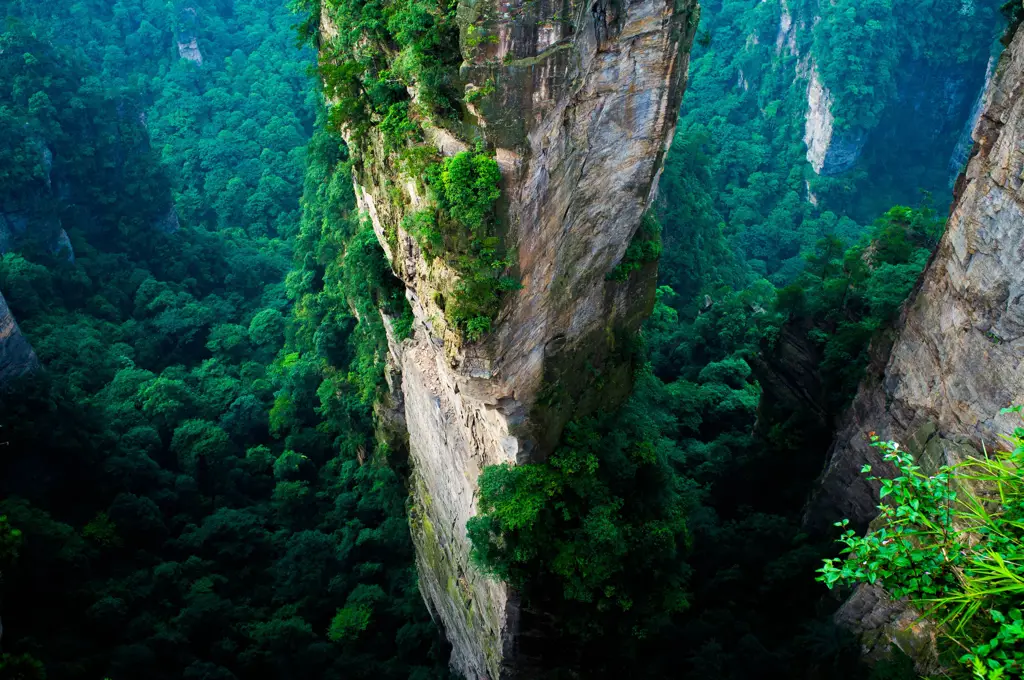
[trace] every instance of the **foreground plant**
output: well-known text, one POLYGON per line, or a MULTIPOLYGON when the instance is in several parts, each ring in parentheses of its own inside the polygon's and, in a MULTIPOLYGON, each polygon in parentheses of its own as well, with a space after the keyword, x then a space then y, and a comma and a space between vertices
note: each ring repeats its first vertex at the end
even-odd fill
MULTIPOLYGON (((1024 505, 1024 428, 1019 427, 1006 439, 1010 446, 1008 451, 986 452, 984 458, 941 467, 935 475, 924 474, 911 455, 892 442, 882 442, 872 434, 873 445, 881 449, 885 460, 896 468, 897 474, 893 479, 868 478, 881 482, 880 528, 862 537, 848 527, 849 519, 836 524, 845 530, 839 541, 846 546, 844 557, 825 560, 818 579, 830 588, 868 583, 884 586, 895 598, 903 598, 940 626, 947 651, 953 652, 976 679, 995 680, 1024 677, 1024 505)), ((866 464, 861 472, 870 473, 872 468, 866 464)), ((1004 412, 1021 412, 1019 406, 1004 412)))

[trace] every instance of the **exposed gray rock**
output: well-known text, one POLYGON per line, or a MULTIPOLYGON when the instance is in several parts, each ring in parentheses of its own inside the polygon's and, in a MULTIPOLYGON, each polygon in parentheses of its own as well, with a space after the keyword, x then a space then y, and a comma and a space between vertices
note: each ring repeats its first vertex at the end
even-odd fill
POLYGON ((790 9, 786 0, 780 0, 780 8, 781 8, 779 29, 776 37, 775 46, 776 55, 780 55, 785 47, 788 51, 791 56, 798 56, 797 37, 797 27, 794 21, 790 9))
POLYGON ((49 147, 46 144, 40 143, 41 163, 45 173, 45 184, 49 190, 52 186, 52 181, 51 177, 53 165, 53 153, 49 147))
POLYGON ((179 57, 201 66, 203 62, 203 56, 198 45, 198 41, 196 37, 191 37, 186 40, 179 38, 177 46, 179 57))
POLYGON ((186 7, 181 10, 179 21, 179 27, 177 32, 176 43, 179 57, 201 66, 203 62, 203 56, 199 47, 197 34, 198 14, 194 7, 186 7))
POLYGON ((920 613, 903 602, 892 600, 884 589, 878 586, 869 585, 858 589, 852 597, 843 604, 834 617, 836 622, 860 637, 862 656, 870 664, 890 657, 896 648, 915 661, 915 670, 920 674, 928 676, 939 673, 942 669, 936 651, 937 630, 929 620, 920 620, 920 613))
POLYGON ((75 255, 73 247, 67 232, 61 228, 58 239, 53 249, 54 254, 60 255, 61 253, 65 253, 67 261, 71 263, 75 263, 75 255))
POLYGON ((974 144, 974 132, 981 118, 981 115, 986 103, 986 95, 989 91, 989 87, 994 71, 996 61, 994 57, 989 60, 983 85, 977 95, 970 115, 951 156, 949 167, 951 174, 951 185, 964 170, 974 144))
POLYGON ((4 297, 0 293, 0 388, 14 379, 39 368, 38 360, 30 344, 21 331, 4 297))
POLYGON ((162 233, 169 234, 176 232, 180 227, 180 222, 176 207, 172 204, 168 209, 167 213, 157 220, 153 225, 153 229, 162 233))
POLYGON ((816 174, 827 176, 836 175, 852 168, 859 158, 867 138, 866 133, 855 131, 841 131, 836 129, 832 108, 833 100, 831 93, 821 80, 816 65, 811 59, 807 89, 807 109, 805 115, 805 130, 804 141, 807 147, 806 159, 816 174))

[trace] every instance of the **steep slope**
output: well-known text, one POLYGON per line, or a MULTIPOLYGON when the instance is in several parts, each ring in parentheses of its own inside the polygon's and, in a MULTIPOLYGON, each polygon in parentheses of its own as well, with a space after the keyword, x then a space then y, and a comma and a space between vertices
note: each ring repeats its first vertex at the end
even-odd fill
MULTIPOLYGON (((864 463, 881 468, 878 451, 869 445, 869 431, 886 440, 899 441, 920 459, 926 471, 982 455, 983 448, 1000 447, 1003 435, 1011 433, 1019 420, 1012 414, 1000 414, 1001 408, 1024 401, 1024 375, 1019 368, 1024 357, 1024 200, 1021 195, 1024 160, 1024 33, 1018 32, 1002 56, 985 98, 984 110, 974 132, 975 148, 965 173, 958 180, 955 200, 943 239, 917 289, 908 302, 886 363, 884 348, 875 348, 880 359, 862 385, 837 435, 819 492, 812 500, 806 516, 812 525, 823 527, 843 516, 864 528, 876 515, 877 488, 859 473, 864 463)), ((895 630, 898 619, 912 620, 872 589, 862 589, 838 617, 864 633, 867 628, 895 630)))
POLYGON ((988 103, 974 133, 976 148, 966 171, 958 181, 955 202, 940 246, 904 313, 901 327, 884 370, 865 381, 837 437, 820 501, 862 524, 874 516, 874 496, 858 472, 862 464, 876 457, 867 440, 867 432, 876 431, 880 437, 904 442, 936 463, 953 462, 981 449, 979 445, 998 446, 1001 433, 1011 432, 1016 418, 998 413, 1002 407, 1024 400, 1024 378, 1019 369, 1024 353, 1024 308, 1020 307, 1024 289, 1024 202, 1019 195, 1024 158, 1019 146, 1024 136, 1024 34, 1018 33, 1002 57, 986 97, 988 103))
POLYGON ((666 245, 662 271, 672 272, 666 282, 687 299, 692 294, 683 283, 693 277, 676 272, 696 271, 691 248, 679 235, 706 231, 705 244, 716 237, 719 222, 729 243, 749 264, 748 276, 763 277, 779 288, 792 283, 804 269, 803 254, 813 250, 820 239, 834 234, 849 245, 870 231, 872 221, 894 205, 919 206, 926 191, 942 204, 951 184, 951 164, 960 172, 963 162, 949 160, 975 112, 971 109, 984 85, 986 67, 1002 28, 997 0, 962 3, 952 0, 934 0, 926 8, 915 2, 853 2, 717 0, 705 3, 675 145, 689 150, 668 160, 675 168, 707 169, 706 196, 692 184, 676 194, 674 183, 667 188, 664 217, 666 245))
POLYGON ((942 143, 952 147, 979 89, 991 47, 991 38, 998 21, 998 2, 963 3, 942 1, 934 3, 926 12, 951 18, 948 27, 941 30, 934 23, 916 18, 920 8, 899 2, 867 2, 799 0, 789 3, 783 0, 775 49, 798 57, 796 78, 806 83, 805 141, 807 145, 807 160, 817 175, 832 176, 851 170, 878 144, 898 145, 910 153, 919 153, 942 143))
MULTIPOLYGON (((629 4, 582 3, 462 4, 458 11, 463 64, 459 78, 467 94, 461 123, 443 128, 424 121, 424 138, 447 158, 471 150, 476 142, 492 149, 501 172, 500 234, 519 288, 504 294, 488 334, 478 340, 457 325, 450 310, 464 277, 445 258, 430 256, 407 219, 427 205, 420 179, 392 160, 383 136, 374 131, 360 143, 354 173, 358 196, 397 275, 405 284, 415 318, 413 337, 400 343, 392 333, 392 356, 402 375, 392 401, 404 405, 414 477, 411 516, 422 590, 453 645, 453 666, 468 677, 502 677, 515 671, 519 612, 514 592, 471 566, 465 524, 475 513, 476 480, 484 465, 544 460, 569 418, 623 399, 630 389, 631 362, 630 339, 654 303, 654 264, 633 262, 617 270, 652 198, 681 99, 688 52, 698 17, 696 3, 644 0, 629 4)), ((327 44, 339 36, 328 5, 323 12, 322 36, 327 44)))

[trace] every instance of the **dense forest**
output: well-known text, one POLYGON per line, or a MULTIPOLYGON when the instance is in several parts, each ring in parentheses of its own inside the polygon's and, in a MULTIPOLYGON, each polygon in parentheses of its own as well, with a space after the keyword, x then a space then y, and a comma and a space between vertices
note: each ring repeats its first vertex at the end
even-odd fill
MULTIPOLYGON (((317 64, 310 3, 278 0, 9 0, 0 41, 0 289, 41 366, 7 382, 0 398, 0 678, 446 678, 450 649, 419 593, 407 512, 409 465, 404 441, 387 423, 388 337, 411 333, 410 304, 352 190, 352 153, 340 134, 376 120, 397 148, 418 137, 401 79, 425 83, 425 107, 446 111, 455 2, 341 2, 354 18, 347 42, 372 29, 414 46, 408 72, 371 81, 366 63, 355 71, 317 64)), ((811 16, 813 3, 712 0, 704 4, 678 127, 635 260, 661 259, 654 312, 629 347, 637 369, 633 394, 621 408, 572 421, 549 461, 487 468, 480 479, 479 515, 467 526, 476 566, 517 586, 528 605, 550 613, 546 639, 522 644, 548 660, 549 677, 914 678, 907 658, 862 667, 857 642, 829 619, 841 600, 814 580, 822 559, 836 553, 833 534, 805 524, 802 505, 821 467, 834 420, 854 395, 873 342, 884 336, 941 237, 954 158, 1004 25, 996 2, 977 1, 964 21, 943 22, 962 2, 886 0, 825 2, 820 21, 787 42, 780 15, 811 16), (793 77, 809 52, 834 95, 837 131, 866 141, 855 168, 831 177, 811 171, 805 145, 806 79, 793 77), (772 385, 786 342, 810 348, 818 409, 774 397, 772 385), (925 94, 943 87, 935 72, 953 67, 963 74, 957 101, 922 124, 908 113, 907 63, 925 94)), ((423 185, 441 197, 445 218, 470 230, 456 270, 472 282, 450 308, 453 327, 469 342, 487 335, 503 293, 519 284, 493 274, 507 265, 491 246, 498 165, 479 147, 425 167, 423 185)), ((433 258, 453 246, 446 225, 421 212, 411 227, 433 258)))
MULTIPOLYGON (((364 334, 336 289, 354 285, 351 271, 334 265, 336 235, 353 207, 340 139, 314 130, 320 98, 308 72, 312 52, 295 48, 294 14, 273 0, 194 3, 94 1, 46 6, 26 1, 9 7, 2 49, 3 209, 8 222, 27 221, 0 265, 0 287, 45 370, 25 378, 4 396, 2 502, 4 529, 2 676, 24 678, 434 677, 446 675, 443 644, 417 594, 399 465, 377 446, 369 419, 376 375, 350 380, 346 374, 372 362, 364 334), (53 247, 53 225, 67 232, 74 254, 53 247)), ((379 248, 346 259, 351 269, 385 271, 379 248)))

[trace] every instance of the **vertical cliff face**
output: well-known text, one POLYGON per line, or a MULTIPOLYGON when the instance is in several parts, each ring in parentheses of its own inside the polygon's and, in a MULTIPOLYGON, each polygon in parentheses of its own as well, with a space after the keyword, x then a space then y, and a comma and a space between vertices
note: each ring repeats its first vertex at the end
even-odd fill
MULTIPOLYGON (((462 125, 447 130, 424 124, 426 140, 448 157, 481 141, 494 149, 501 172, 500 233, 522 287, 505 295, 490 333, 479 342, 467 343, 445 317, 446 298, 453 294, 459 276, 440 258, 427 258, 402 221, 425 203, 422 186, 390 160, 378 135, 362 142, 354 176, 360 208, 368 214, 396 274, 403 280, 415 318, 413 337, 390 347, 401 373, 400 387, 413 470, 410 516, 423 595, 454 646, 452 665, 469 678, 501 678, 515 672, 519 610, 515 596, 506 585, 480 574, 470 563, 465 524, 475 512, 476 479, 485 465, 542 460, 553 449, 567 420, 602 405, 606 407, 628 394, 631 374, 630 341, 652 306, 657 271, 651 262, 637 268, 624 281, 607 278, 625 253, 653 196, 682 95, 689 48, 699 15, 695 0, 667 1, 536 3, 484 1, 460 4, 458 14, 463 60, 460 76, 469 98, 462 125)), ((320 31, 327 41, 336 30, 326 10, 320 31)))
POLYGON ((985 79, 981 90, 977 93, 972 110, 950 159, 949 167, 953 182, 965 168, 974 145, 974 131, 980 121, 982 112, 987 103, 986 99, 996 63, 996 58, 992 57, 987 65, 985 79))
MULTIPOLYGON (((868 432, 900 442, 919 458, 926 470, 981 455, 982 446, 1000 447, 1001 437, 1020 423, 1016 416, 999 414, 1003 407, 1024 402, 1024 184, 1024 33, 1019 30, 1000 60, 985 97, 986 104, 974 135, 976 145, 965 173, 958 179, 955 202, 941 244, 905 310, 888 360, 878 362, 862 386, 837 435, 820 490, 812 501, 807 515, 812 524, 821 525, 844 516, 864 527, 876 515, 877 492, 859 472, 866 462, 881 470, 879 458, 868 442, 868 432)), ((914 637, 893 634, 905 613, 874 591, 864 588, 839 615, 849 622, 872 619, 876 641, 916 644, 914 637)), ((904 649, 920 661, 919 653, 904 649)))
POLYGON ((38 360, 29 342, 22 333, 4 297, 0 294, 0 389, 12 380, 32 371, 38 368, 38 360))
POLYGON ((816 174, 823 175, 835 175, 852 168, 860 156, 866 137, 862 132, 851 132, 843 133, 837 130, 833 110, 834 102, 830 91, 823 83, 816 66, 812 60, 809 64, 809 74, 807 78, 807 109, 805 115, 805 128, 804 141, 807 147, 806 159, 816 174))

